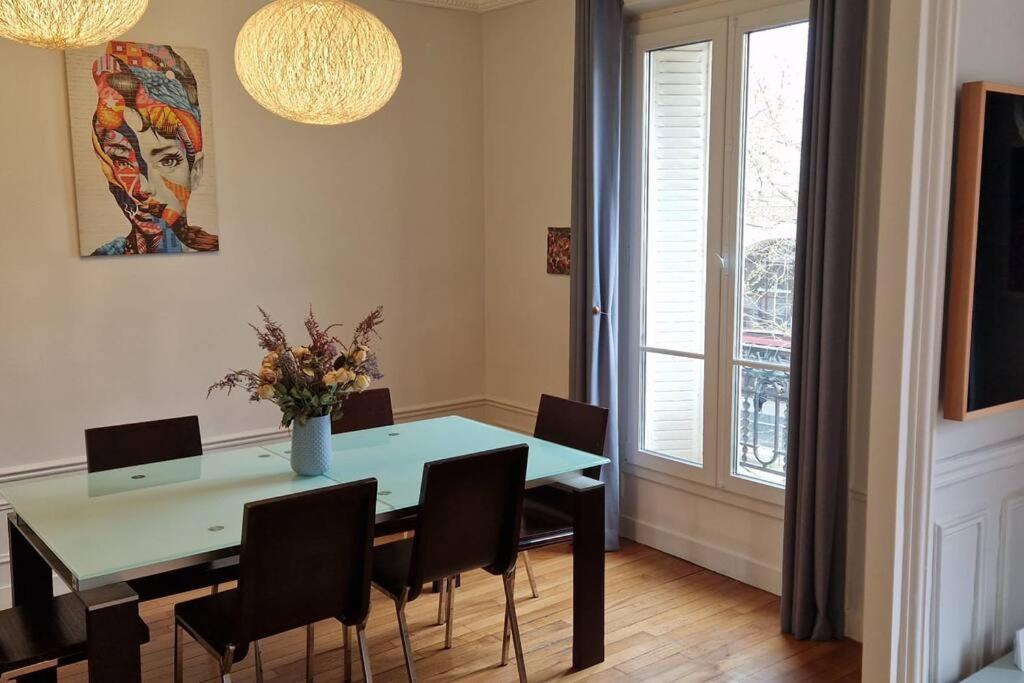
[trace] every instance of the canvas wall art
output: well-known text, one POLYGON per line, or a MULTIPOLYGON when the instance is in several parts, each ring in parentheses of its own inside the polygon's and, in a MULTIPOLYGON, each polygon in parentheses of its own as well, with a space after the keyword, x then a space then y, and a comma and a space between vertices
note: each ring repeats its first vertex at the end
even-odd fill
POLYGON ((208 56, 205 50, 159 44, 113 41, 96 47, 65 52, 77 206, 80 252, 82 256, 101 256, 209 252, 219 251, 212 115, 208 56))
POLYGON ((963 420, 1006 410, 1024 408, 1024 363, 1020 361, 1021 340, 1024 336, 1024 91, 1022 87, 985 82, 964 83, 961 91, 947 323, 944 408, 946 419, 963 420))
POLYGON ((566 227, 549 227, 547 238, 547 273, 551 274, 568 275, 570 271, 570 265, 571 229, 566 227))

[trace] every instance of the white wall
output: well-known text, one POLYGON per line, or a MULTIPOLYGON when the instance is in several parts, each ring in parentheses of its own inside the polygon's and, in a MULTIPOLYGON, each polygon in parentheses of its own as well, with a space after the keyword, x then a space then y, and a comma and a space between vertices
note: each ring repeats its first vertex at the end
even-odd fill
MULTIPOLYGON (((932 666, 934 680, 953 681, 1008 650, 1014 629, 1024 628, 1024 594, 1019 577, 1024 573, 1024 409, 961 423, 939 419, 934 433, 934 530, 932 666)), ((960 3, 958 62, 958 83, 982 80, 1024 85, 1024 45, 1019 38, 1024 29, 1024 5, 1014 0, 972 0, 960 3)))
MULTIPOLYGON (((265 307, 298 336, 305 309, 312 304, 322 320, 352 324, 379 302, 386 308, 380 357, 400 418, 455 411, 482 416, 484 345, 481 19, 479 15, 378 0, 363 3, 394 31, 404 55, 404 77, 392 101, 374 117, 348 126, 316 127, 289 122, 264 111, 242 90, 233 69, 234 38, 243 21, 264 1, 153 0, 143 20, 126 38, 208 49, 210 59, 217 156, 221 249, 220 254, 97 259, 79 257, 63 54, 0 41, 0 88, 5 93, 0 114, 5 150, 0 176, 3 246, 0 252, 0 378, 0 481, 80 469, 84 460, 83 428, 192 413, 199 415, 207 450, 274 433, 279 417, 272 406, 254 407, 242 395, 205 397, 206 387, 230 368, 257 364, 260 355, 246 323, 257 319, 257 304, 265 307)), ((7 604, 7 556, 0 550, 0 605, 7 604)), ((0 529, 0 548, 6 548, 5 529, 0 529)))
POLYGON ((233 71, 233 42, 240 25, 263 1, 207 2, 203 0, 155 0, 128 38, 206 48, 210 53, 216 133, 221 247, 220 254, 99 259, 78 256, 63 54, 0 41, 0 86, 5 94, 0 116, 5 150, 0 179, 4 247, 0 252, 0 370, 6 390, 0 393, 0 469, 83 457, 83 427, 198 412, 205 438, 272 428, 278 419, 273 407, 253 407, 240 395, 205 398, 206 387, 231 367, 257 364, 259 354, 247 325, 263 305, 298 336, 304 311, 311 303, 323 321, 354 322, 377 303, 385 305, 386 322, 380 347, 384 370, 398 408, 479 396, 483 391, 484 305, 480 16, 381 0, 364 3, 394 30, 404 54, 405 75, 392 102, 374 117, 348 126, 318 127, 292 123, 262 110, 242 89, 233 71))
POLYGON ((532 429, 530 412, 535 411, 541 392, 564 396, 568 389, 568 317, 569 277, 546 274, 546 228, 570 225, 574 38, 574 4, 568 0, 535 0, 483 15, 483 107, 486 360, 485 389, 494 420, 532 429))

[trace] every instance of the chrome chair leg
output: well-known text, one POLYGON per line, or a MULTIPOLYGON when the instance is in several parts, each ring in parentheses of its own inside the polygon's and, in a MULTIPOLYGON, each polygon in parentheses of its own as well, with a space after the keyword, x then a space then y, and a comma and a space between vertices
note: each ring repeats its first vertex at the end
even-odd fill
POLYGON ((263 683, 263 666, 261 646, 259 640, 255 640, 253 644, 254 645, 255 661, 255 674, 257 683, 263 683))
POLYGON ((438 607, 437 625, 443 625, 445 622, 448 586, 448 581, 445 579, 441 579, 440 584, 438 607))
POLYGON ((342 623, 343 637, 344 659, 344 679, 347 683, 352 680, 352 652, 350 627, 342 623))
POLYGON ((535 579, 529 557, 529 553, 525 551, 519 554, 523 561, 524 567, 526 571, 533 599, 539 597, 535 579))
POLYGON ((360 652, 360 656, 364 679, 364 683, 372 683, 372 674, 368 649, 365 632, 365 624, 356 627, 357 639, 360 652))
POLYGON ((405 587, 396 603, 396 610, 406 667, 410 683, 415 683, 416 677, 412 651, 408 627, 405 614, 405 606, 407 602, 409 590, 405 587))
MULTIPOLYGON (((508 657, 511 640, 511 633, 508 606, 506 600, 506 606, 504 623, 502 641, 502 648, 500 664, 504 667, 508 662, 508 657)), ((516 574, 516 569, 512 569, 510 580, 514 595, 514 590, 516 574)))
POLYGON ((514 573, 511 572, 503 577, 507 607, 506 612, 510 627, 517 660, 518 672, 520 683, 526 683, 527 679, 524 655, 520 635, 515 607, 514 588, 514 573))
POLYGON ((175 623, 174 632, 174 683, 183 683, 183 655, 182 628, 175 623))
POLYGON ((231 677, 230 673, 233 666, 235 648, 233 645, 228 647, 221 663, 221 677, 222 683, 231 683, 231 677))
POLYGON ((308 624, 306 628, 306 678, 307 683, 312 683, 313 679, 314 663, 313 659, 314 647, 314 624, 308 624))
POLYGON ((444 648, 449 650, 452 646, 453 630, 453 616, 454 606, 455 584, 453 577, 449 577, 446 581, 447 585, 447 597, 445 621, 445 643, 444 648))

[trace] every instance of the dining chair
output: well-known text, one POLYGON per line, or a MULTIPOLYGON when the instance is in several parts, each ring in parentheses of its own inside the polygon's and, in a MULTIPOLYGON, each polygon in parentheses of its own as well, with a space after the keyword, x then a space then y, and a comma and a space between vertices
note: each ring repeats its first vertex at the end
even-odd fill
MULTIPOLYGON (((544 394, 540 399, 534 432, 536 438, 597 455, 603 455, 607 428, 608 410, 601 407, 544 394)), ((519 546, 520 556, 529 581, 532 597, 540 597, 529 556, 529 550, 571 542, 573 535, 572 501, 565 492, 550 486, 542 486, 525 490, 523 506, 523 520, 519 546)), ((445 586, 440 592, 437 624, 444 623, 445 586)), ((594 478, 600 477, 600 466, 584 470, 585 475, 594 478)), ((508 658, 506 648, 502 658, 508 658)))
POLYGON ((454 601, 453 576, 479 568, 502 578, 506 601, 506 619, 515 648, 520 681, 526 681, 526 672, 511 583, 516 561, 528 451, 526 444, 426 463, 423 470, 415 532, 412 538, 375 547, 373 554, 373 585, 394 600, 405 662, 410 681, 417 680, 405 610, 407 604, 419 597, 425 584, 439 579, 447 584, 445 648, 452 646, 454 601))
POLYGON ((191 416, 85 429, 87 468, 90 473, 203 455, 198 416, 191 416))
MULTIPOLYGON (((602 407, 543 394, 540 399, 533 437, 600 456, 604 454, 608 417, 608 410, 602 407)), ((570 497, 563 491, 547 485, 528 490, 524 497, 523 524, 520 542, 520 549, 533 597, 537 598, 539 594, 529 558, 528 550, 572 541, 573 525, 570 497)), ((586 476, 597 479, 600 475, 600 466, 583 470, 586 476)))
MULTIPOLYGON (((85 605, 79 597, 69 593, 44 602, 17 606, 0 611, 0 681, 8 681, 87 659, 87 645, 85 605)), ((148 628, 139 617, 138 622, 140 644, 149 640, 148 628)))
POLYGON ((332 421, 332 434, 342 433, 377 427, 394 425, 394 419, 389 388, 378 388, 348 395, 342 403, 342 414, 332 421))
MULTIPOLYGON (((350 628, 355 626, 365 681, 373 681, 364 630, 370 607, 371 554, 376 502, 377 480, 363 480, 246 504, 244 509, 238 583, 237 588, 175 605, 175 682, 182 683, 183 630, 219 660, 222 680, 229 681, 232 666, 246 656, 250 643, 254 644, 257 682, 263 680, 260 640, 299 627, 306 627, 306 681, 313 681, 313 642, 311 624, 331 617, 341 621, 346 639, 350 628)), ((351 647, 345 642, 345 680, 351 680, 351 647)))
MULTIPOLYGON (((87 469, 90 473, 103 472, 119 468, 150 464, 203 455, 203 450, 198 416, 180 417, 86 429, 85 433, 87 469)), ((207 564, 174 570, 153 576, 134 579, 128 582, 141 601, 154 599, 207 587, 216 593, 219 584, 237 580, 237 563, 228 560, 226 564, 207 564)))

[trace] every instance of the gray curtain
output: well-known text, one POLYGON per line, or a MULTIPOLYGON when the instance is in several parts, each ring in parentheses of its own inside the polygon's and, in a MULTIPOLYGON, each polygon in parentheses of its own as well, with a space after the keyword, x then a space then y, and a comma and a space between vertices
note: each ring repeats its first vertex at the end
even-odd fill
POLYGON ((867 0, 811 0, 809 51, 795 269, 792 368, 785 519, 782 630, 801 639, 822 640, 843 637, 848 483, 847 428, 852 256, 854 247, 856 174, 867 0))
POLYGON ((612 463, 604 468, 602 476, 606 489, 606 549, 619 549, 618 370, 617 336, 621 93, 623 46, 623 13, 621 0, 576 0, 576 29, 571 239, 570 398, 607 407, 610 411, 606 452, 612 463))

